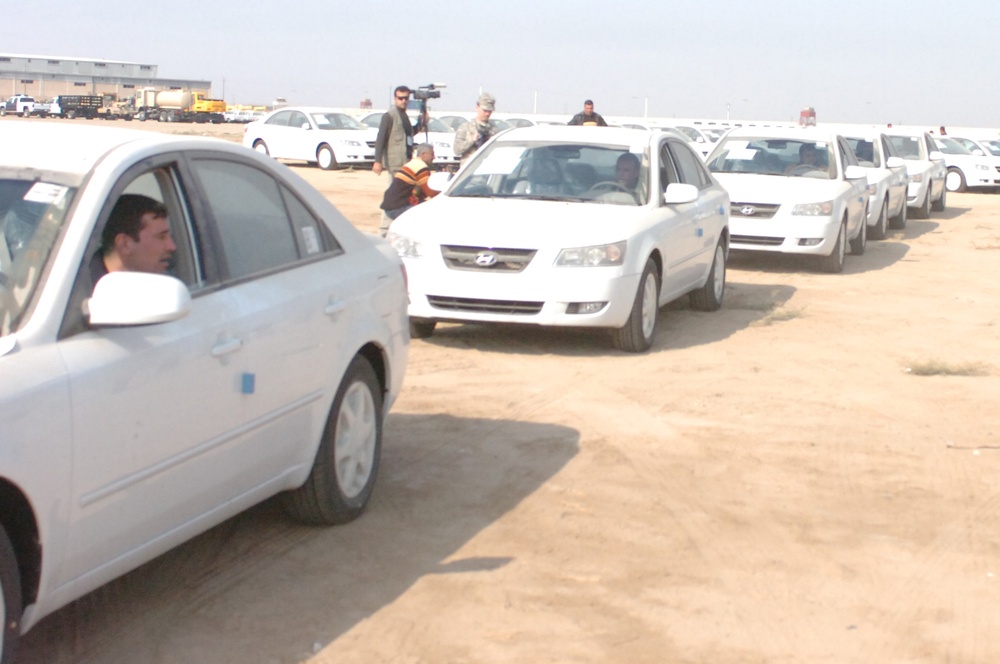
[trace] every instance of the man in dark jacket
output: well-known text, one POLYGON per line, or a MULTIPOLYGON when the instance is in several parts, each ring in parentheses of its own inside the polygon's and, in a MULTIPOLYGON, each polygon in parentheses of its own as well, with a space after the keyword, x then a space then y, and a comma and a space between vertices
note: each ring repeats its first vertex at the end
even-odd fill
POLYGON ((588 99, 584 103, 584 110, 580 113, 576 114, 568 123, 569 125, 592 126, 607 126, 606 122, 602 116, 594 111, 594 106, 593 101, 588 99))

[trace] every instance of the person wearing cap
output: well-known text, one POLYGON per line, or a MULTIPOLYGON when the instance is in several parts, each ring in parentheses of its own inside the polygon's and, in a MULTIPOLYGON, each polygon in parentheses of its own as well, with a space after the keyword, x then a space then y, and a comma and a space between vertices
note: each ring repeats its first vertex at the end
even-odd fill
POLYGON ((495 108, 495 99, 490 93, 482 93, 477 100, 475 118, 458 127, 455 135, 453 147, 455 155, 463 162, 495 134, 496 130, 489 121, 491 115, 495 108))
POLYGON ((589 99, 584 102, 584 107, 583 111, 575 115, 568 123, 568 125, 591 126, 607 126, 606 122, 602 116, 594 111, 594 102, 589 99))

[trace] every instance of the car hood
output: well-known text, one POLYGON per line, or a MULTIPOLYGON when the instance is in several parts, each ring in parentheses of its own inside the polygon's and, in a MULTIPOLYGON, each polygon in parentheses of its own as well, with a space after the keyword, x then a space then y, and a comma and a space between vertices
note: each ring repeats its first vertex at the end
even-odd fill
POLYGON ((833 199, 850 188, 850 184, 842 180, 824 180, 805 177, 750 174, 714 173, 715 177, 728 191, 733 204, 744 202, 789 204, 819 202, 833 199))
POLYGON ((587 246, 620 241, 639 233, 650 223, 651 215, 649 208, 606 204, 497 198, 455 198, 439 196, 402 213, 392 224, 391 231, 422 242, 476 246, 500 246, 513 248, 566 247, 587 246))

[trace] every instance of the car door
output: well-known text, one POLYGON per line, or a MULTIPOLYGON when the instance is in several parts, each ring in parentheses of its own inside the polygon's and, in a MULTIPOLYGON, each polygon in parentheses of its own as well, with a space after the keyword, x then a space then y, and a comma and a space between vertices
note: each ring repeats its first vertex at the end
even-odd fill
POLYGON ((231 295, 217 287, 213 265, 184 193, 176 154, 146 160, 123 175, 107 194, 87 255, 92 255, 98 246, 101 230, 118 195, 125 192, 146 194, 166 204, 177 250, 174 272, 193 291, 190 313, 179 320, 149 326, 89 329, 79 305, 93 287, 89 260, 84 261, 72 296, 59 346, 69 376, 73 437, 72 501, 68 526, 69 559, 60 569, 61 582, 90 586, 130 566, 129 561, 164 550, 213 512, 248 489, 239 480, 241 459, 234 453, 245 418, 242 378, 247 372, 246 358, 235 336, 236 307, 231 295))
POLYGON ((728 201, 721 187, 715 187, 700 158, 684 141, 669 138, 662 141, 660 151, 660 173, 661 181, 659 199, 661 207, 672 208, 679 217, 679 226, 671 247, 666 248, 670 256, 669 263, 675 292, 682 293, 701 282, 710 268, 720 231, 725 222, 725 215, 728 201), (670 182, 678 182, 695 186, 699 192, 697 200, 690 203, 665 205, 662 201, 662 193, 670 182))
POLYGON ((251 367, 243 391, 248 425, 247 438, 243 445, 247 472, 255 482, 281 481, 274 469, 293 470, 296 464, 310 464, 339 377, 357 349, 344 347, 350 326, 359 324, 361 303, 368 296, 361 285, 366 268, 347 256, 327 227, 290 187, 254 163, 233 158, 221 159, 212 155, 193 156, 190 163, 223 262, 223 282, 235 305, 232 323, 237 327, 251 367))
POLYGON ((888 160, 893 157, 901 158, 893 143, 883 134, 879 139, 879 145, 881 146, 883 163, 884 167, 890 170, 892 174, 889 179, 889 214, 895 216, 906 204, 906 197, 908 181, 909 180, 905 163, 891 168, 888 164, 888 160))
POLYGON ((846 178, 845 172, 847 167, 851 165, 857 166, 858 162, 852 149, 843 137, 837 135, 836 140, 837 149, 841 166, 840 176, 846 186, 847 192, 844 198, 848 216, 849 237, 855 237, 860 231, 861 227, 867 223, 867 206, 869 199, 867 178, 863 177, 853 180, 846 178))

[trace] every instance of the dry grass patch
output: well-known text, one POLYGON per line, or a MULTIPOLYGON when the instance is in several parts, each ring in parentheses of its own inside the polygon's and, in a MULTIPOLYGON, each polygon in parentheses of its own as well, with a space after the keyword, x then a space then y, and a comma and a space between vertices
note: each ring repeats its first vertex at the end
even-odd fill
POLYGON ((989 366, 981 362, 948 363, 940 360, 933 359, 929 360, 911 362, 906 366, 905 371, 918 376, 984 376, 990 373, 989 366))

